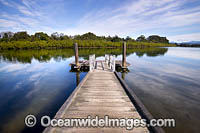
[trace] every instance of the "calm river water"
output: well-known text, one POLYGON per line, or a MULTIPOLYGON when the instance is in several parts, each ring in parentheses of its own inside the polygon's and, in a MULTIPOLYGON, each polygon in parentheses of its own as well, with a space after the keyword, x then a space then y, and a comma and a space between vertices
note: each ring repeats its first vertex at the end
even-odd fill
MULTIPOLYGON (((73 61, 74 59, 73 49, 65 49, 61 50, 41 50, 7 51, 0 51, 0 133, 41 132, 45 129, 39 124, 32 128, 27 128, 24 123, 25 116, 29 114, 34 114, 38 120, 44 115, 47 115, 53 118, 55 114, 77 85, 84 77, 88 73, 84 72, 78 73, 70 72, 70 68, 69 63, 73 61)), ((123 78, 129 86, 134 90, 136 94, 155 118, 174 118, 176 121, 176 128, 164 128, 165 131, 170 133, 181 132, 200 132, 200 72, 200 48, 179 48, 171 47, 169 48, 134 49, 127 49, 127 61, 132 65, 129 67, 130 73, 120 73, 123 78)), ((95 54, 97 58, 101 58, 106 54, 115 54, 119 60, 121 57, 121 49, 80 49, 79 52, 80 59, 88 59, 89 54, 95 54)))

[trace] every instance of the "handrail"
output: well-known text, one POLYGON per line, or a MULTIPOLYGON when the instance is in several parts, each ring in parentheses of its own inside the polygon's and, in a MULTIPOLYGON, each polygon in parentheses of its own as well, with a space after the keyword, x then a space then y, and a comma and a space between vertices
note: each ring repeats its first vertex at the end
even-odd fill
POLYGON ((91 71, 95 69, 95 62, 96 62, 95 58, 95 54, 91 55, 89 55, 89 63, 90 69, 89 67, 90 71, 91 71))
POLYGON ((115 69, 115 55, 112 55, 111 57, 110 64, 110 68, 114 73, 115 69))
POLYGON ((105 54, 105 61, 107 65, 109 61, 109 55, 105 54))
POLYGON ((105 54, 105 60, 106 64, 108 64, 109 67, 114 73, 115 69, 115 55, 109 55, 105 54))

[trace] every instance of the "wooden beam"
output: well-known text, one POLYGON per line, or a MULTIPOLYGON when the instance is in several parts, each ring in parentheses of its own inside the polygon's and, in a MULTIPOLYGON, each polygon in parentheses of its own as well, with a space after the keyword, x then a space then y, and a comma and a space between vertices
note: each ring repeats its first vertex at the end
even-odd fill
POLYGON ((122 68, 126 68, 127 67, 126 62, 126 42, 124 42, 123 45, 123 53, 122 64, 122 68))
POLYGON ((80 65, 79 64, 78 49, 78 44, 76 43, 74 44, 75 58, 75 63, 77 68, 79 68, 80 65))

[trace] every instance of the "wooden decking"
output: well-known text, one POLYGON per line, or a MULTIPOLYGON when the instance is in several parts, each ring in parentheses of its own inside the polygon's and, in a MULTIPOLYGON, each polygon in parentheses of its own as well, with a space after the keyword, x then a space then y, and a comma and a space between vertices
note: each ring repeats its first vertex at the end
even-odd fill
MULTIPOLYGON (((79 60, 80 69, 81 71, 88 72, 90 69, 90 65, 88 60, 81 60, 80 62, 79 60)), ((123 68, 122 63, 120 60, 116 60, 115 63, 115 65, 116 71, 120 72, 122 68, 123 68)), ((77 63, 73 62, 69 64, 71 66, 71 70, 69 71, 73 72, 76 72, 77 70, 76 64, 77 63)), ((130 63, 126 62, 128 63, 126 63, 127 67, 130 66, 130 63)), ((102 62, 104 62, 103 59, 102 62)), ((127 70, 128 72, 128 69, 127 70)))
MULTIPOLYGON (((127 95, 124 89, 115 75, 109 68, 107 64, 103 61, 97 61, 96 67, 93 71, 88 73, 82 81, 77 87, 58 112, 54 118, 87 118, 88 114, 94 118, 96 115, 103 119, 106 114, 111 118, 141 118, 135 107, 127 95)), ((126 132, 145 133, 150 131, 146 128, 139 127, 132 130, 127 130, 124 128, 105 128, 107 127, 101 128, 75 128, 61 127, 63 128, 57 127, 49 127, 45 129, 44 133, 74 133, 78 132, 82 133, 83 132, 87 133, 94 132, 105 132, 122 133, 126 132)))
MULTIPOLYGON (((88 66, 89 68, 89 61, 87 60, 80 60, 79 62, 80 66, 88 66)), ((116 65, 121 67, 122 65, 122 61, 120 60, 116 60, 116 65)), ((75 62, 75 61, 69 64, 71 66, 75 66, 76 65, 75 62)), ((130 66, 130 63, 127 62, 126 65, 127 63, 127 67, 130 66)), ((102 61, 103 61, 103 60, 102 59, 102 61)))

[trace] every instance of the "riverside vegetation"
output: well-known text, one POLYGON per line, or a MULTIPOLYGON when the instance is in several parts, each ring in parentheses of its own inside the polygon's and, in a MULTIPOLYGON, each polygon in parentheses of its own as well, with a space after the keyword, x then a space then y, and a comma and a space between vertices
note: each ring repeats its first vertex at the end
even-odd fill
POLYGON ((68 36, 63 34, 59 34, 56 32, 50 35, 49 37, 46 33, 40 32, 33 34, 35 35, 30 35, 25 32, 20 32, 14 33, 8 32, 4 32, 1 39, 0 40, 0 48, 1 50, 20 49, 40 49, 67 48, 71 48, 75 42, 78 43, 79 47, 83 47, 104 48, 120 48, 123 41, 127 41, 127 47, 130 48, 141 48, 158 47, 162 47, 175 46, 175 44, 169 44, 169 42, 166 37, 162 37, 155 35, 150 36, 147 38, 143 35, 142 35, 135 40, 130 37, 127 36, 126 38, 121 38, 117 36, 112 37, 108 36, 109 37, 101 36, 97 36, 94 34, 90 32, 86 33, 82 35, 68 36))

